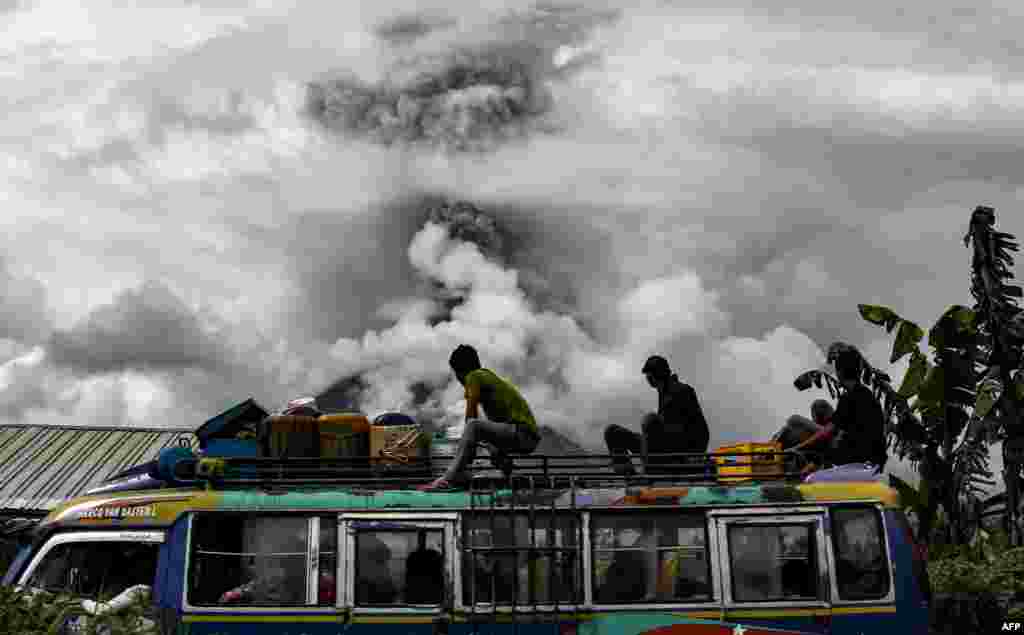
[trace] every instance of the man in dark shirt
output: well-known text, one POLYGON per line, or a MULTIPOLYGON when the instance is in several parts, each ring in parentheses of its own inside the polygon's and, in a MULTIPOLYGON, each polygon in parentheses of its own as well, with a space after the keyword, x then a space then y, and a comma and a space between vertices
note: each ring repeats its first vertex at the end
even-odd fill
POLYGON ((800 450, 815 443, 820 436, 836 434, 835 448, 826 455, 827 463, 838 465, 854 463, 872 463, 880 471, 884 466, 887 459, 887 450, 885 436, 885 416, 881 406, 869 388, 860 381, 862 368, 860 355, 851 349, 840 354, 835 361, 836 374, 846 390, 840 397, 830 426, 793 449, 800 450))
POLYGON ((682 382, 672 373, 667 361, 661 356, 650 356, 642 370, 648 382, 658 393, 658 412, 644 416, 641 435, 617 424, 610 424, 605 431, 605 438, 609 453, 613 455, 613 465, 618 473, 629 475, 634 471, 626 456, 627 452, 648 454, 652 451, 670 453, 706 453, 709 440, 709 430, 695 391, 692 387, 682 382))

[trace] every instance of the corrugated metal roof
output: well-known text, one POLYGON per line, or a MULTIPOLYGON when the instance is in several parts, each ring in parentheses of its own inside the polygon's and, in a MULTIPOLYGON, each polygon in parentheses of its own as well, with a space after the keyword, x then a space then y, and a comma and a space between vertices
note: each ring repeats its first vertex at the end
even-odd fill
POLYGON ((161 450, 177 444, 180 437, 186 437, 194 448, 198 447, 193 429, 158 429, 29 425, 0 425, 0 512, 7 514, 46 512, 67 498, 77 495, 128 468, 155 459, 161 450))

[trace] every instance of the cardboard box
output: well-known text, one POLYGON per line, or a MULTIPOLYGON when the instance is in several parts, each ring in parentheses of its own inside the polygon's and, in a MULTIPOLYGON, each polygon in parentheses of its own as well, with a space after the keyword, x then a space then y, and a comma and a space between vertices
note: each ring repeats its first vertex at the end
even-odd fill
POLYGON ((402 426, 371 426, 369 435, 370 457, 377 462, 392 463, 404 463, 403 459, 425 459, 429 457, 430 447, 430 439, 429 435, 421 431, 419 426, 412 425, 402 426))

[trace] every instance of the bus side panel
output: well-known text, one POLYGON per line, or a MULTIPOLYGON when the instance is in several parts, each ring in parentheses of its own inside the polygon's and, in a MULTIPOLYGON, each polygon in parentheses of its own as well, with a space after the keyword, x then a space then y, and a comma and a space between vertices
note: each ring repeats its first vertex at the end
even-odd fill
POLYGON ((190 615, 187 619, 192 621, 185 624, 188 635, 379 635, 434 634, 432 623, 411 624, 398 621, 392 623, 384 622, 347 625, 331 617, 307 618, 279 614, 247 615, 240 612, 225 617, 209 615, 190 615))
POLYGON ((854 607, 844 607, 834 611, 831 623, 830 635, 861 635, 867 633, 881 633, 898 632, 902 635, 927 635, 927 631, 916 631, 912 625, 912 618, 903 615, 897 599, 897 608, 894 613, 892 606, 887 604, 880 604, 876 606, 854 607))
POLYGON ((187 628, 181 626, 182 595, 184 587, 187 517, 182 515, 167 531, 165 541, 160 549, 154 598, 160 617, 162 635, 173 635, 187 632, 187 628))
POLYGON ((748 635, 802 635, 806 632, 795 628, 789 630, 752 624, 744 621, 741 628, 739 623, 721 622, 717 620, 690 618, 669 611, 655 610, 648 612, 612 612, 592 614, 573 621, 566 619, 557 625, 550 623, 522 623, 478 624, 475 630, 473 625, 462 623, 453 625, 448 631, 450 635, 529 635, 533 633, 540 635, 732 635, 738 632, 748 635))
POLYGON ((927 635, 929 631, 929 609, 927 601, 914 575, 913 546, 908 539, 905 528, 906 519, 901 511, 893 510, 885 510, 885 520, 890 548, 890 558, 893 563, 895 592, 897 611, 896 624, 891 625, 907 635, 927 635))

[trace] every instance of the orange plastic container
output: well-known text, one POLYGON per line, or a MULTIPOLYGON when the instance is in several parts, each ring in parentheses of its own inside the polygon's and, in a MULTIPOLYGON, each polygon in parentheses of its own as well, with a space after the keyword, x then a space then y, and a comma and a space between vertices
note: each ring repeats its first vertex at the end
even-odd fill
POLYGON ((301 457, 314 458, 319 456, 319 445, 317 433, 317 422, 316 417, 296 415, 275 415, 269 417, 262 423, 260 436, 265 455, 276 457, 301 457))
POLYGON ((361 413, 338 413, 318 416, 317 421, 319 432, 321 457, 336 458, 363 457, 368 455, 368 440, 370 428, 370 423, 367 417, 361 413))
POLYGON ((771 478, 780 477, 784 472, 784 456, 780 454, 763 456, 752 455, 742 456, 727 456, 734 453, 782 452, 781 444, 777 442, 745 442, 721 447, 713 451, 715 462, 718 466, 718 480, 722 482, 739 482, 755 480, 766 477, 771 478))

